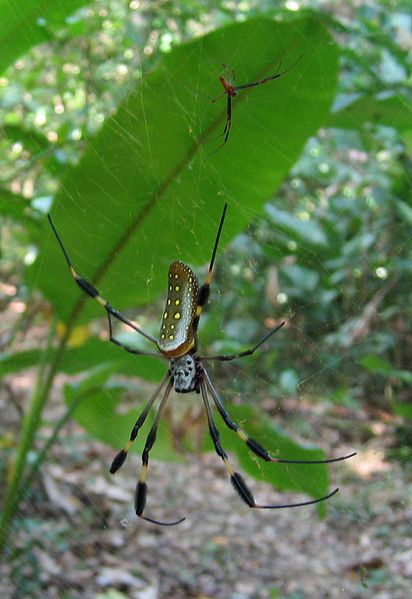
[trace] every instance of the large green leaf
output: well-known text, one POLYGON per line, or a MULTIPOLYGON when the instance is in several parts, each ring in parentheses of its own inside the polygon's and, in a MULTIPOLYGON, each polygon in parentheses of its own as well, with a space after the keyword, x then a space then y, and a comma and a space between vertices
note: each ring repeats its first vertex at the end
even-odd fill
POLYGON ((78 8, 91 2, 91 0, 13 0, 0 0, 0 73, 20 56, 33 46, 53 39, 53 31, 64 23, 64 19, 78 8))
MULTIPOLYGON (((164 58, 156 70, 144 77, 140 85, 129 94, 114 116, 109 117, 78 166, 68 173, 57 196, 53 217, 76 267, 83 276, 98 284, 102 293, 119 309, 149 301, 164 287, 169 263, 178 257, 192 264, 206 263, 209 259, 218 221, 225 201, 229 206, 223 237, 223 243, 244 227, 274 192, 298 157, 305 142, 326 120, 335 93, 337 69, 337 48, 320 22, 313 17, 287 24, 259 19, 229 26, 177 48, 164 58), (238 83, 252 81, 293 65, 283 76, 264 85, 243 91, 234 99, 232 132, 228 144, 210 156, 223 139, 218 137, 225 124, 226 98, 211 104, 209 99, 221 92, 219 78, 222 61, 236 69, 238 83)), ((52 232, 48 229, 45 249, 32 273, 31 284, 39 286, 56 307, 60 317, 66 320, 75 314, 86 320, 102 312, 99 306, 90 300, 84 311, 80 292, 70 280, 52 232)))

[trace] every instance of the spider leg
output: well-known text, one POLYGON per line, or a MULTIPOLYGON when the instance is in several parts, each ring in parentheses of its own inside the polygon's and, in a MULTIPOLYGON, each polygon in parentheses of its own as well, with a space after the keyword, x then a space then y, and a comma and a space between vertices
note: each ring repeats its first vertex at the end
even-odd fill
POLYGON ((157 342, 155 338, 145 332, 114 308, 113 308, 107 300, 101 296, 99 292, 93 284, 79 276, 75 269, 67 251, 64 246, 61 238, 52 220, 50 215, 46 215, 69 267, 72 277, 83 292, 97 301, 101 305, 103 306, 107 313, 112 315, 113 317, 122 322, 146 338, 157 346, 157 342))
POLYGON ((286 324, 283 322, 275 328, 270 331, 263 339, 259 341, 256 345, 249 349, 235 354, 220 355, 210 356, 200 356, 198 360, 209 360, 230 361, 239 358, 251 355, 258 349, 275 333, 286 324))
POLYGON ((107 311, 108 322, 109 330, 109 341, 113 343, 128 352, 137 355, 141 355, 150 356, 162 359, 167 359, 161 353, 155 352, 150 352, 139 350, 123 343, 114 337, 113 332, 112 326, 111 315, 109 311, 107 311))
POLYGON ((227 98, 227 109, 226 122, 225 127, 223 133, 225 135, 224 140, 222 145, 224 145, 227 141, 229 137, 231 128, 232 116, 232 96, 228 95, 227 98))
POLYGON ((268 462, 298 464, 324 464, 342 461, 350 458, 356 455, 356 452, 337 458, 322 460, 303 460, 283 459, 274 457, 267 451, 256 441, 247 435, 235 421, 231 418, 217 392, 207 372, 203 367, 204 378, 211 393, 216 406, 224 422, 229 429, 233 430, 255 455, 268 462))
POLYGON ((232 115, 232 97, 228 93, 227 98, 227 102, 226 121, 224 129, 221 135, 217 137, 225 136, 223 142, 212 152, 207 156, 209 157, 213 155, 221 148, 225 145, 228 140, 230 133, 231 129, 232 115))
POLYGON ((221 234, 223 227, 227 209, 227 203, 225 203, 221 217, 216 237, 208 270, 204 283, 199 289, 196 310, 192 325, 196 336, 200 318, 200 317, 209 297, 210 291, 210 286, 212 281, 214 264, 219 243, 221 234))
POLYGON ((216 97, 210 100, 211 103, 215 103, 216 102, 226 94, 226 91, 225 90, 222 92, 216 97))
POLYGON ((176 525, 182 522, 186 518, 180 518, 179 520, 168 522, 159 521, 142 515, 146 505, 147 489, 146 479, 147 475, 149 458, 149 453, 153 446, 156 439, 157 431, 160 417, 169 397, 173 384, 172 380, 170 378, 170 373, 168 373, 169 381, 158 409, 152 426, 147 437, 142 456, 142 468, 136 488, 135 497, 135 509, 137 516, 157 525, 170 526, 176 525))
POLYGON ((220 441, 219 433, 214 421, 210 404, 208 397, 206 384, 202 378, 200 385, 202 396, 206 411, 210 434, 217 454, 221 457, 229 473, 232 485, 239 495, 242 500, 251 508, 260 509, 280 509, 305 506, 321 502, 328 499, 338 492, 338 489, 323 497, 313 500, 291 504, 284 504, 264 505, 256 503, 252 493, 241 475, 235 471, 229 459, 227 454, 223 448, 220 441))
POLYGON ((225 126, 223 132, 217 137, 221 137, 224 136, 224 140, 221 145, 216 149, 218 149, 223 146, 226 142, 228 138, 230 131, 231 124, 232 104, 232 96, 228 95, 227 98, 227 106, 226 121, 225 126))
POLYGON ((280 77, 281 75, 282 74, 278 73, 264 79, 246 84, 240 85, 235 87, 236 92, 237 91, 261 85, 271 80, 273 80, 280 77))
POLYGON ((150 410, 165 384, 166 380, 171 377, 169 370, 162 379, 141 413, 138 417, 132 429, 129 440, 125 446, 114 458, 110 468, 110 473, 115 474, 123 465, 127 457, 129 450, 136 438, 140 429, 144 423, 150 410))
POLYGON ((281 60, 277 69, 272 75, 257 81, 237 86, 234 86, 235 92, 240 90, 249 88, 264 84, 269 81, 276 79, 282 76, 288 72, 295 67, 298 62, 303 58, 303 54, 298 57, 298 58, 293 64, 281 72, 280 69, 282 64, 281 60))
MULTIPOLYGON (((277 68, 275 72, 271 75, 260 80, 253 82, 237 86, 234 87, 236 91, 253 87, 261 85, 269 81, 280 77, 291 69, 298 61, 292 64, 289 68, 282 72, 279 72, 282 64, 281 59, 277 68)), ((300 60, 301 56, 299 59, 300 60)))

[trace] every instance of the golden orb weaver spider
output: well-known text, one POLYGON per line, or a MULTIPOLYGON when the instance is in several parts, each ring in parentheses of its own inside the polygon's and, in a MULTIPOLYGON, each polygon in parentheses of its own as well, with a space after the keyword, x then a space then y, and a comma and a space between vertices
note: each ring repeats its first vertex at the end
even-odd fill
POLYGON ((168 294, 161 324, 159 340, 146 333, 112 306, 92 284, 77 274, 50 215, 48 219, 74 279, 81 290, 101 304, 107 312, 110 341, 130 353, 160 357, 169 361, 169 368, 134 424, 127 444, 114 458, 110 470, 113 475, 125 462, 128 452, 156 399, 162 394, 158 408, 143 449, 141 470, 135 493, 135 509, 137 516, 155 524, 169 526, 178 524, 186 518, 168 522, 159 521, 144 515, 147 492, 146 482, 150 452, 156 439, 158 424, 173 387, 177 393, 195 392, 201 394, 205 409, 209 430, 216 452, 222 459, 229 473, 232 484, 242 500, 251 508, 266 509, 277 509, 299 507, 314 504, 328 499, 337 493, 338 489, 318 499, 291 504, 271 505, 257 504, 242 475, 235 471, 220 441, 219 433, 212 414, 211 397, 225 425, 236 433, 254 454, 268 462, 298 464, 323 464, 341 461, 353 457, 355 453, 338 458, 312 461, 275 458, 256 441, 248 436, 230 416, 212 382, 203 362, 216 360, 229 361, 251 355, 285 324, 284 322, 269 332, 252 348, 235 354, 206 356, 198 356, 197 331, 201 314, 209 296, 215 259, 227 209, 226 203, 222 213, 205 282, 201 287, 192 269, 181 261, 175 261, 169 266, 168 281, 168 294), (153 343, 160 352, 146 352, 127 346, 113 336, 112 317, 127 325, 153 343))
MULTIPOLYGON (((238 95, 238 92, 250 88, 262 85, 270 81, 280 78, 294 67, 301 59, 303 55, 302 55, 290 66, 286 69, 280 72, 281 65, 280 61, 278 68, 272 75, 256 81, 240 85, 234 85, 233 83, 235 79, 235 71, 232 70, 231 75, 231 79, 229 82, 223 74, 219 78, 220 82, 225 90, 215 98, 211 100, 211 104, 216 102, 225 95, 227 96, 226 121, 222 136, 224 136, 224 141, 208 156, 211 156, 227 143, 230 134, 232 122, 232 99, 238 95)), ((223 63, 223 67, 226 72, 226 67, 223 63)))

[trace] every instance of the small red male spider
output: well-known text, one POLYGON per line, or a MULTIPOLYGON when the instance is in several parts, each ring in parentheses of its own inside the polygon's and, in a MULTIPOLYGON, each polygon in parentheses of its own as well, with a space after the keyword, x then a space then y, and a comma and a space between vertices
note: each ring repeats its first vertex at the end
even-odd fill
POLYGON ((195 392, 201 394, 205 409, 209 430, 216 452, 222 459, 229 474, 233 486, 241 498, 250 508, 269 509, 277 509, 309 505, 323 501, 337 493, 338 489, 327 495, 314 500, 291 504, 273 505, 257 504, 249 488, 241 475, 235 471, 226 452, 222 447, 218 430, 212 415, 211 397, 225 425, 236 433, 254 454, 268 462, 299 464, 323 464, 341 461, 352 457, 355 453, 334 459, 310 461, 278 458, 271 455, 256 441, 248 436, 230 416, 217 392, 203 363, 212 360, 228 361, 251 355, 285 324, 284 322, 269 332, 252 348, 235 354, 207 356, 197 356, 198 345, 197 332, 201 313, 208 300, 215 259, 227 209, 225 203, 218 229, 207 274, 202 287, 192 269, 181 261, 175 261, 169 266, 168 281, 168 291, 165 308, 162 319, 159 340, 145 332, 114 308, 100 294, 93 284, 77 274, 50 215, 48 219, 69 267, 72 276, 81 290, 94 299, 107 311, 110 341, 128 352, 138 355, 150 355, 165 359, 170 363, 167 371, 133 426, 129 439, 124 448, 114 458, 110 470, 113 475, 124 464, 129 450, 157 398, 162 395, 156 414, 145 443, 142 456, 142 466, 135 494, 135 511, 138 516, 152 523, 162 525, 175 525, 182 522, 185 518, 167 522, 159 521, 143 515, 146 503, 147 487, 146 480, 148 469, 149 453, 155 443, 159 421, 172 389, 177 393, 195 392), (112 317, 127 325, 153 343, 157 347, 158 352, 147 352, 136 349, 121 342, 114 337, 112 327, 112 317))
MULTIPOLYGON (((222 134, 224 138, 223 142, 211 153, 213 154, 224 145, 225 145, 228 140, 231 131, 232 115, 232 100, 241 90, 258 86, 280 77, 287 73, 290 70, 301 60, 302 56, 301 56, 289 67, 282 72, 280 71, 281 65, 280 61, 277 71, 271 75, 267 77, 254 82, 236 86, 232 84, 235 79, 235 71, 232 69, 232 82, 229 82, 222 74, 219 79, 224 89, 224 91, 211 101, 213 103, 217 101, 226 94, 227 96, 226 123, 222 134)), ((225 64, 223 67, 226 70, 225 64)))

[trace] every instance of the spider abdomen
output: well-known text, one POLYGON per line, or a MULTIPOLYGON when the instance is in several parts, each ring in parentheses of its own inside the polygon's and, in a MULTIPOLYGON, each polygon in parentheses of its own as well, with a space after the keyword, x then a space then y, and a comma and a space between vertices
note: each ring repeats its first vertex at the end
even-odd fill
POLYGON ((158 346, 163 355, 170 358, 184 355, 195 346, 195 334, 193 324, 196 313, 197 303, 199 291, 199 284, 196 276, 190 267, 180 261, 176 261, 171 264, 169 268, 168 279, 168 292, 161 325, 160 336, 158 342, 158 346))

